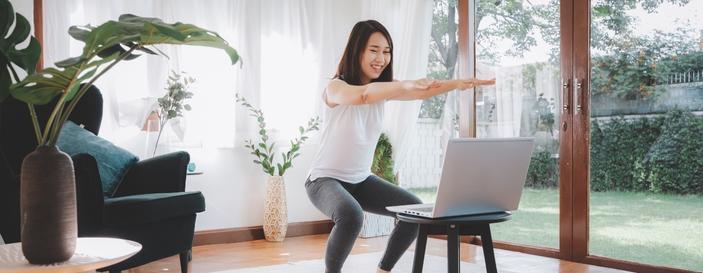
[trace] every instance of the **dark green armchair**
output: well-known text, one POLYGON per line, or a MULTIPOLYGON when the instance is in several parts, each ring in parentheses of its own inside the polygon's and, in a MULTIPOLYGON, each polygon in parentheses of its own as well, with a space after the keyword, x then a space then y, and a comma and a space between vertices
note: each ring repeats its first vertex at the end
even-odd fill
MULTIPOLYGON (((122 238, 139 242, 143 247, 141 251, 127 260, 98 271, 118 272, 177 254, 180 255, 181 271, 187 273, 190 260, 196 214, 205 210, 204 196, 199 192, 185 192, 186 168, 190 156, 185 152, 176 152, 137 162, 135 166, 131 167, 113 192, 105 192, 101 183, 96 160, 88 154, 79 154, 72 156, 76 177, 79 237, 92 237, 97 236, 122 238)), ((0 232, 6 243, 17 242, 20 238, 19 209, 19 173, 22 159, 36 147, 26 105, 12 98, 8 98, 0 106, 0 171, 0 223, 0 232)), ((102 96, 97 88, 91 87, 89 92, 81 99, 70 119, 96 135, 99 131, 102 114, 102 96)), ((39 106, 37 111, 41 123, 45 122, 50 110, 48 106, 39 106)))

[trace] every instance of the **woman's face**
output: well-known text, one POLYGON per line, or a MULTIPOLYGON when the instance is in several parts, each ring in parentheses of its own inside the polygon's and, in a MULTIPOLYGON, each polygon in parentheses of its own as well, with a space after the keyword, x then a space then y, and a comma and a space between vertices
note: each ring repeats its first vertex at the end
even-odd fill
POLYGON ((371 82, 371 80, 378 78, 391 60, 391 50, 388 42, 384 35, 379 32, 375 32, 370 37, 361 57, 362 83, 367 84, 371 82))

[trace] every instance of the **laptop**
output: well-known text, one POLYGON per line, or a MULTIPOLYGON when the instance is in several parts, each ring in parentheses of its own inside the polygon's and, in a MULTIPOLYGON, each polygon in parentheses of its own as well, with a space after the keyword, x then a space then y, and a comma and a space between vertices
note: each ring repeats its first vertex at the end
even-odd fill
POLYGON ((387 207, 388 211, 430 218, 438 218, 468 215, 493 213, 517 210, 524 185, 530 161, 534 143, 534 138, 458 138, 449 140, 442 169, 441 177, 437 190, 435 204, 419 204, 387 207))

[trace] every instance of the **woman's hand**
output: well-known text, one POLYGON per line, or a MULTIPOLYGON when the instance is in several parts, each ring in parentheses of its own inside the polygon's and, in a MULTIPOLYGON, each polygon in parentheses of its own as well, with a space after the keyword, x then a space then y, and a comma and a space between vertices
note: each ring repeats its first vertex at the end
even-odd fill
POLYGON ((457 85, 456 89, 463 90, 473 88, 477 86, 494 85, 495 83, 495 79, 486 80, 476 79, 467 79, 465 80, 455 80, 457 81, 457 85))
POLYGON ((437 87, 441 85, 441 82, 436 80, 430 79, 419 79, 417 80, 409 80, 403 81, 403 85, 404 89, 408 91, 427 90, 431 88, 437 87))

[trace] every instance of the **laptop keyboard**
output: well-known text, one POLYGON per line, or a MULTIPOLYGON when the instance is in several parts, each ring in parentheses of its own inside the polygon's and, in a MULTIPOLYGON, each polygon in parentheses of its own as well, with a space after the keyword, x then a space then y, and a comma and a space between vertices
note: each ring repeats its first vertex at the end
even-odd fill
POLYGON ((431 212, 433 211, 433 207, 422 207, 413 209, 412 210, 423 212, 431 212))

